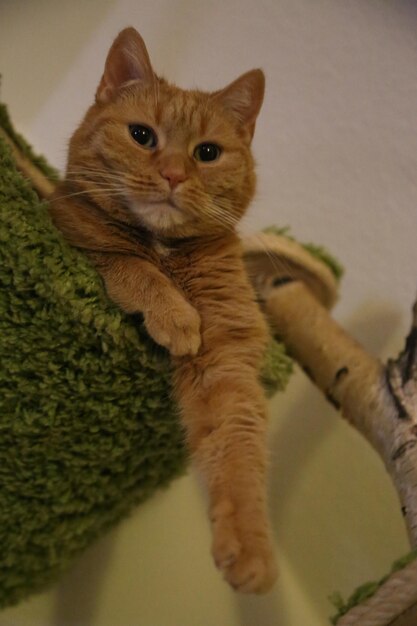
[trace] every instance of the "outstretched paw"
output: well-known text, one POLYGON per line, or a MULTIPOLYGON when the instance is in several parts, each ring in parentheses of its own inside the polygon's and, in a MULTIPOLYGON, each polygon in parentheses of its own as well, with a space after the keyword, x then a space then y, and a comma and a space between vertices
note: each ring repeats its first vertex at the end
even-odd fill
POLYGON ((268 535, 267 524, 258 519, 259 527, 250 529, 248 525, 248 520, 239 520, 239 514, 233 510, 231 503, 223 503, 212 512, 213 536, 212 554, 216 565, 223 574, 226 581, 237 591, 244 593, 264 593, 270 590, 277 577, 277 569, 273 549, 268 535))

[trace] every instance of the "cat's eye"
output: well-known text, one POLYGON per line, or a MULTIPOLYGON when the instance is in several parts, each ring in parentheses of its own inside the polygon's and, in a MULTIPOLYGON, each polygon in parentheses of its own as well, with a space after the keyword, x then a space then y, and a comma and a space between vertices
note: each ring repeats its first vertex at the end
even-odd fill
POLYGON ((194 158, 198 161, 205 162, 209 162, 217 160, 220 156, 221 152, 221 148, 217 145, 213 143, 202 143, 197 146, 194 151, 194 158))
POLYGON ((157 137, 154 131, 150 128, 144 125, 134 124, 129 124, 129 130, 130 134, 133 139, 144 148, 149 149, 156 147, 157 143, 157 137))

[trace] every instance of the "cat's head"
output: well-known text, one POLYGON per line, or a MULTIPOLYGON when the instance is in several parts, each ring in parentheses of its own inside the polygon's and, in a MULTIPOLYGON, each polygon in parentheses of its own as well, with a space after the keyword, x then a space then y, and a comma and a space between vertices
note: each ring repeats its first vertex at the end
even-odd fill
POLYGON ((67 178, 84 190, 89 189, 90 195, 108 211, 117 214, 118 218, 134 224, 141 224, 157 235, 168 237, 183 237, 223 232, 231 229, 244 213, 254 193, 255 183, 254 167, 250 146, 264 91, 264 75, 260 69, 248 72, 220 91, 209 93, 193 90, 183 90, 158 77, 153 70, 143 40, 133 28, 127 28, 117 36, 108 54, 103 75, 96 93, 96 100, 71 140, 67 174, 67 178))

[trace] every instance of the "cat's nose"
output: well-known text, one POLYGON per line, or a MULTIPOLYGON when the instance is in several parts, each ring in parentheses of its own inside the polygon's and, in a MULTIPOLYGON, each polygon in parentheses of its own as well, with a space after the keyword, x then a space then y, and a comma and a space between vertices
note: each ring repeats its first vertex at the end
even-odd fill
POLYGON ((184 182, 188 177, 184 167, 176 165, 168 165, 160 169, 161 176, 167 180, 170 186, 171 190, 175 189, 179 183, 184 182))
POLYGON ((167 180, 170 186, 171 190, 173 190, 177 187, 179 183, 184 182, 188 177, 186 166, 183 155, 175 152, 163 156, 159 164, 159 172, 162 177, 167 180))

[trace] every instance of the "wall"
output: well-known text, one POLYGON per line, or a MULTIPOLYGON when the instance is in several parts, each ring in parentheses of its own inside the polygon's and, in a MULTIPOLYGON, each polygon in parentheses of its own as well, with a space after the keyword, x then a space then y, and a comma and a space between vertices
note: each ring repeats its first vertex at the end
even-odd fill
MULTIPOLYGON (((254 144, 259 174, 259 192, 246 228, 289 224, 298 239, 325 243, 348 269, 334 316, 372 352, 384 358, 398 351, 406 332, 416 288, 417 250, 417 85, 414 71, 417 64, 416 3, 380 0, 240 0, 141 0, 38 1, 2 0, 0 12, 1 99, 9 105, 16 125, 51 162, 64 167, 67 139, 92 98, 111 39, 124 26, 132 24, 143 34, 156 70, 185 87, 219 88, 252 67, 263 66, 267 76, 267 93, 254 144)), ((338 416, 299 372, 284 395, 271 401, 271 511, 281 567, 281 582, 264 598, 240 598, 223 585, 209 558, 209 535, 203 498, 192 473, 157 495, 88 552, 56 588, 0 615, 0 626, 254 626, 320 626, 332 611, 327 596, 336 589, 348 594, 357 584, 385 574, 391 561, 408 549, 395 494, 380 462, 371 449, 338 416)))

